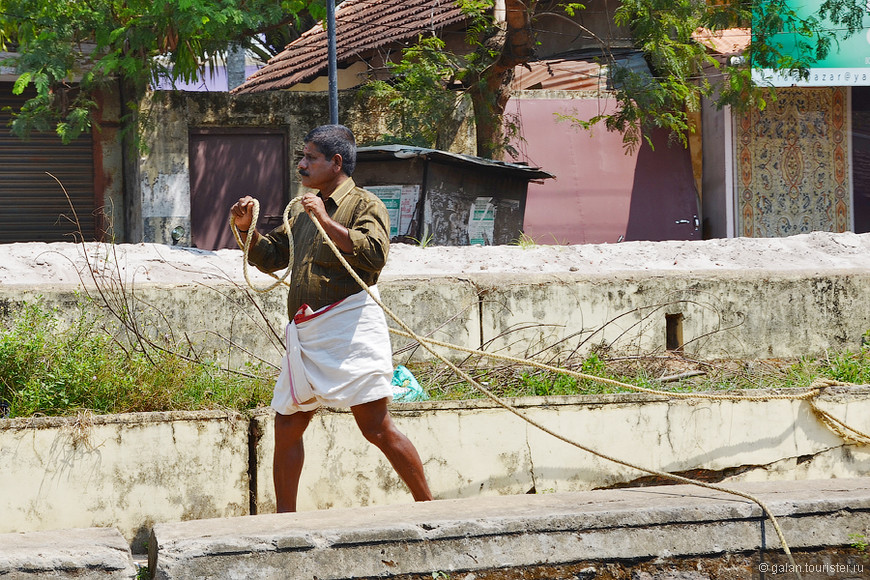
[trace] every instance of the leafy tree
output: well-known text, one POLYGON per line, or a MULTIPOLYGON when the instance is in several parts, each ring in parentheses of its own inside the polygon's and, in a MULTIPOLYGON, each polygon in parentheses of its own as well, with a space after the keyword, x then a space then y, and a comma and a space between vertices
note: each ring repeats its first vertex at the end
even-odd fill
POLYGON ((393 76, 389 81, 371 81, 364 93, 388 100, 393 115, 386 121, 391 133, 379 142, 399 141, 424 146, 439 146, 439 128, 449 125, 458 103, 466 99, 473 106, 477 136, 478 154, 484 157, 498 157, 508 146, 510 135, 505 135, 502 123, 513 67, 529 60, 532 54, 531 15, 538 0, 505 0, 505 20, 497 20, 493 14, 493 0, 454 0, 468 17, 466 42, 470 50, 462 54, 446 52, 444 43, 435 36, 421 36, 417 44, 405 50, 401 62, 389 65, 393 76))
MULTIPOLYGON (((764 108, 774 93, 752 81, 752 67, 770 68, 806 77, 811 64, 825 57, 839 40, 861 29, 863 16, 867 11, 866 0, 824 0, 816 16, 803 19, 791 9, 787 0, 623 0, 615 13, 615 22, 632 30, 635 45, 643 52, 653 74, 639 73, 621 65, 604 41, 600 41, 600 61, 610 72, 614 95, 620 106, 614 112, 587 119, 568 118, 575 124, 588 129, 600 123, 623 134, 626 147, 633 150, 652 129, 663 128, 685 144, 690 125, 690 113, 697 110, 703 97, 711 98, 719 106, 764 108), (693 35, 699 28, 713 32, 736 27, 752 28, 752 40, 742 59, 720 64, 693 35), (786 32, 798 38, 798 53, 784 50, 778 35, 786 32)), ((505 18, 496 19, 493 0, 455 0, 469 15, 468 53, 461 55, 443 53, 433 38, 421 38, 418 45, 406 51, 401 62, 393 66, 394 80, 371 84, 376 93, 389 99, 394 109, 403 112, 392 121, 398 135, 411 133, 414 138, 434 145, 433 127, 450 116, 457 100, 470 99, 474 104, 479 156, 500 157, 511 135, 505 135, 504 111, 514 67, 527 62, 533 57, 535 19, 544 13, 557 13, 569 17, 585 9, 581 3, 552 0, 505 0, 505 18)))
POLYGON ((202 73, 209 57, 224 54, 230 41, 248 46, 259 33, 266 40, 277 31, 325 15, 325 0, 4 0, 0 13, 0 49, 14 49, 17 54, 5 64, 14 65, 20 73, 12 91, 21 95, 29 86, 36 92, 15 115, 12 127, 14 133, 26 138, 32 131, 54 130, 67 142, 92 126, 96 92, 119 81, 127 113, 133 113, 139 100, 150 85, 161 79, 191 81, 202 73))

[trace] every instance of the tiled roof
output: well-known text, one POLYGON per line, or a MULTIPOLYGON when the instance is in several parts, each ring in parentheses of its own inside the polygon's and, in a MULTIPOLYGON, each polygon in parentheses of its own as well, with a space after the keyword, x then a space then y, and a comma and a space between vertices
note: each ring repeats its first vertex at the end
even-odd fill
MULTIPOLYGON (((379 47, 413 38, 423 32, 440 29, 466 19, 453 0, 345 0, 336 8, 336 53, 339 64, 379 47)), ((251 93, 288 88, 298 83, 309 81, 327 70, 327 34, 325 25, 319 23, 303 34, 236 89, 234 93, 251 93)))
POLYGON ((728 56, 740 54, 745 51, 751 41, 751 30, 748 28, 734 28, 715 31, 711 31, 703 28, 699 28, 691 35, 694 40, 704 45, 712 51, 717 54, 728 56))

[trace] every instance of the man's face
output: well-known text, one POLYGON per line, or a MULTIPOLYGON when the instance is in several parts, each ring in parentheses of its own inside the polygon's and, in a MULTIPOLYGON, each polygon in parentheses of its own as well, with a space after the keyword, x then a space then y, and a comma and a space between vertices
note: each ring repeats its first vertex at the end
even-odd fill
POLYGON ((301 177, 301 181, 304 186, 315 189, 321 190, 333 183, 341 169, 338 161, 338 156, 328 159, 320 152, 317 146, 311 143, 305 143, 302 152, 302 157, 298 164, 298 171, 301 177))

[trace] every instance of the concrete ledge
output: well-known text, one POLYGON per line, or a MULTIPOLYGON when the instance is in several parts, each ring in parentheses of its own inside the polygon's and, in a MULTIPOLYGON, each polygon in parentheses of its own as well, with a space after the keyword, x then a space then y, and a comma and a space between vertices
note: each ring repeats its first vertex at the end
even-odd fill
POLYGON ((63 530, 4 534, 0 534, 0 577, 16 579, 43 578, 74 578, 78 580, 101 579, 130 579, 135 577, 137 572, 128 544, 119 531, 113 528, 85 528, 63 530))
POLYGON ((250 514, 248 460, 249 420, 241 414, 218 411, 197 412, 137 413, 83 418, 28 418, 0 420, 0 528, 0 533, 111 526, 118 529, 135 552, 143 552, 154 521, 178 521, 191 518, 240 516, 250 514))
MULTIPOLYGON (((780 545, 771 525, 764 523, 759 506, 743 498, 691 485, 601 491, 446 500, 420 504, 267 515, 155 525, 150 543, 149 568, 157 579, 198 578, 286 578, 288 569, 298 578, 332 579, 406 576, 418 574, 500 571, 539 566, 570 566, 580 562, 636 562, 665 557, 704 557, 756 552, 763 546, 775 550, 780 545)), ((863 479, 744 483, 731 486, 760 497, 778 517, 792 550, 817 550, 850 544, 849 534, 865 534, 870 524, 870 478, 863 479)))

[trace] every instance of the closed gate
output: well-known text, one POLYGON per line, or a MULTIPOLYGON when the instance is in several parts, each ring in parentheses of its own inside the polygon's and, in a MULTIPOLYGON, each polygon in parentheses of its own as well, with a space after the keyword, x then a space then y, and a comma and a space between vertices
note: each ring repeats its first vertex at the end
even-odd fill
POLYGON ((287 139, 285 132, 280 130, 249 128, 211 128, 191 130, 189 140, 191 207, 191 236, 194 247, 209 250, 237 247, 227 224, 230 206, 242 196, 251 195, 261 201, 259 227, 266 231, 280 224, 284 208, 288 200, 289 185, 287 139))
POLYGON ((91 133, 83 135, 66 146, 54 132, 35 133, 26 141, 11 134, 9 124, 12 118, 7 106, 16 112, 32 94, 12 95, 12 83, 0 83, 0 202, 4 208, 0 215, 0 243, 37 241, 50 242, 80 240, 79 233, 90 242, 98 237, 96 211, 101 211, 95 201, 93 147, 91 133), (52 176, 57 177, 63 187, 52 176))

